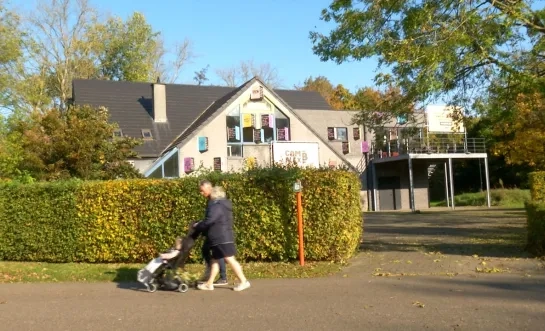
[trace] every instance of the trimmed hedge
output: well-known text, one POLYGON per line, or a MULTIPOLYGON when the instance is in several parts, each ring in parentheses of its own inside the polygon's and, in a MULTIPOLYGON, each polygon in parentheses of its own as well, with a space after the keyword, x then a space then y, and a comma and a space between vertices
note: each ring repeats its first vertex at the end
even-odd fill
POLYGON ((540 201, 545 202, 545 171, 541 171, 539 172, 533 172, 529 174, 529 182, 531 194, 532 201, 540 201))
POLYGON ((527 245, 526 249, 531 253, 538 256, 542 256, 545 255, 545 202, 530 202, 526 204, 527 220, 528 235, 527 236, 527 245))
MULTIPOLYGON (((198 177, 185 177, 177 180, 160 180, 144 179, 91 182, 74 181, 31 184, 0 183, 0 259, 15 261, 75 262, 146 262, 171 245, 176 236, 185 234, 190 221, 203 218, 205 201, 198 191, 198 177)), ((298 246, 295 195, 292 191, 293 180, 302 180, 305 230, 305 259, 313 261, 321 260, 340 261, 350 258, 357 251, 362 233, 362 211, 360 205, 360 184, 357 174, 342 170, 276 168, 254 169, 244 174, 228 173, 210 173, 205 178, 224 187, 234 206, 234 218, 238 257, 241 261, 289 261, 297 258, 298 246)), ((192 253, 191 261, 200 261, 200 246, 203 240, 199 240, 192 253)))

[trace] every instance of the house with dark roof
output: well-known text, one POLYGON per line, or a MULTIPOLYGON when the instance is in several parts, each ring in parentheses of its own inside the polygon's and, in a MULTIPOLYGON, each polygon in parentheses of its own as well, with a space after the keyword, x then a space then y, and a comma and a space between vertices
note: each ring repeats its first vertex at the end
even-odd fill
POLYGON ((136 148, 139 158, 131 161, 137 169, 151 177, 178 177, 190 173, 199 166, 219 168, 219 157, 222 170, 241 169, 243 159, 254 157, 261 163, 271 161, 271 143, 301 142, 319 144, 319 156, 315 157, 320 165, 347 163, 340 149, 334 150, 298 117, 296 110, 301 109, 330 110, 329 106, 319 93, 314 92, 270 89, 256 77, 236 88, 173 84, 124 82, 100 80, 73 80, 73 97, 75 104, 87 104, 108 109, 111 121, 118 123, 120 129, 115 135, 143 138, 144 144, 136 148), (171 166, 167 162, 176 152, 179 158, 178 163, 171 166), (188 166, 190 158, 194 163, 192 168, 188 166))
MULTIPOLYGON (((140 157, 129 161, 148 178, 172 178, 185 176, 193 173, 202 167, 219 171, 237 171, 243 169, 248 159, 263 165, 291 160, 305 166, 345 166, 360 174, 362 185, 362 203, 367 210, 368 200, 372 210, 429 208, 428 183, 431 168, 461 155, 456 153, 469 152, 467 139, 463 148, 448 143, 435 148, 424 140, 423 131, 427 125, 426 113, 417 113, 415 122, 407 123, 400 119, 393 119, 382 132, 371 132, 362 126, 353 124, 352 119, 356 112, 332 110, 320 93, 307 91, 272 89, 255 77, 238 87, 199 86, 195 85, 126 82, 99 80, 73 80, 73 99, 75 104, 85 104, 108 109, 111 121, 118 123, 119 129, 114 135, 142 138, 144 143, 135 150, 140 157)), ((473 157, 483 157, 480 144, 477 148, 473 142, 473 157)))

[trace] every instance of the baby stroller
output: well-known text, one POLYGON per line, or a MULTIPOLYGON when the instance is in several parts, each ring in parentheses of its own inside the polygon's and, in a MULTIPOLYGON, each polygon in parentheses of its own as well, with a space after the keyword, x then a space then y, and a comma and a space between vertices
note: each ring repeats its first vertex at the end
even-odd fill
POLYGON ((172 291, 176 290, 182 293, 188 292, 189 286, 186 281, 179 276, 177 272, 179 268, 183 269, 185 265, 185 262, 194 243, 200 233, 198 233, 194 230, 192 222, 187 236, 182 239, 181 249, 177 255, 163 262, 163 260, 159 257, 153 260, 144 268, 138 271, 137 280, 146 286, 148 292, 152 293, 159 289, 168 291, 172 291))

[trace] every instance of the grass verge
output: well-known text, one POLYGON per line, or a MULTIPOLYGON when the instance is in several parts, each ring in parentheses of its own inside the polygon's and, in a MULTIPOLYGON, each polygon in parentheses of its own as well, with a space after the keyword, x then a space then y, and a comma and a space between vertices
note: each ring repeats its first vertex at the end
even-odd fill
MULTIPOLYGON (((490 191, 491 205, 493 206, 509 208, 524 208, 524 203, 530 200, 530 190, 514 189, 493 189, 490 191)), ((486 191, 481 192, 466 193, 455 195, 455 205, 460 207, 465 206, 486 206, 486 191)), ((430 202, 430 206, 435 207, 442 207, 447 206, 446 200, 430 202)))
MULTIPOLYGON (((136 274, 139 269, 143 268, 145 264, 102 264, 68 263, 59 264, 51 263, 25 262, 0 262, 0 283, 35 282, 130 282, 136 281, 136 274)), ((299 266, 298 262, 293 263, 243 263, 244 272, 249 279, 266 278, 309 278, 329 276, 339 272, 343 265, 337 263, 323 262, 306 262, 304 267, 299 266)), ((204 271, 204 266, 199 264, 191 264, 186 266, 186 272, 199 274, 204 271)), ((229 279, 235 278, 228 266, 227 270, 229 279)))

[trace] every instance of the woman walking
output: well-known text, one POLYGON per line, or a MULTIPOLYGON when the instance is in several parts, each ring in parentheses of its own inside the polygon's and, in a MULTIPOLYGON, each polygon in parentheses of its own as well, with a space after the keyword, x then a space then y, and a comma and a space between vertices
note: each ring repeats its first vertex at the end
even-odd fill
POLYGON ((233 289, 236 291, 242 291, 250 287, 250 283, 243 274, 242 267, 235 258, 236 252, 234 237, 233 225, 232 202, 226 198, 225 191, 220 187, 214 186, 210 195, 211 202, 209 205, 209 211, 206 218, 202 221, 194 224, 198 231, 207 231, 210 248, 212 252, 212 257, 210 275, 208 281, 198 285, 198 289, 203 290, 214 290, 214 281, 219 271, 219 267, 218 260, 223 258, 230 266, 239 280, 239 284, 233 289))

